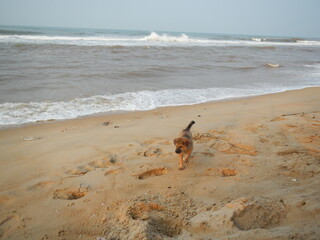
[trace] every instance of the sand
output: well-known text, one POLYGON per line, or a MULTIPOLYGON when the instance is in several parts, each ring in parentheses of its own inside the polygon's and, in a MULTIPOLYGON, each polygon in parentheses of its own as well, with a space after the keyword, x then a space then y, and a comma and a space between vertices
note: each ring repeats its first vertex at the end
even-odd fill
POLYGON ((0 130, 0 239, 98 239, 102 240, 131 239, 280 239, 320 239, 320 88, 305 89, 249 98, 187 106, 162 108, 151 111, 89 117, 63 121, 50 121, 0 130), (192 119, 197 123, 191 128, 194 138, 194 152, 185 170, 178 171, 178 158, 174 151, 173 140, 192 119))

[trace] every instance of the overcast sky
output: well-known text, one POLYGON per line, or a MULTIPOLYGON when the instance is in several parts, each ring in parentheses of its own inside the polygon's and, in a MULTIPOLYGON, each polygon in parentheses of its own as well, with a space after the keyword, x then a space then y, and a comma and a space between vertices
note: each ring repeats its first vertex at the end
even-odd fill
POLYGON ((0 25, 19 25, 94 28, 163 31, 195 32, 240 34, 303 37, 320 37, 320 0, 156 0, 40 0, 0 0, 0 25))

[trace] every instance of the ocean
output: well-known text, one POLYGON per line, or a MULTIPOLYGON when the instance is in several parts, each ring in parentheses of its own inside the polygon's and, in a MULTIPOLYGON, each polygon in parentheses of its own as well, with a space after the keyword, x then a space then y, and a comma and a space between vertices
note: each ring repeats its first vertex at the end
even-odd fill
POLYGON ((124 111, 148 110, 166 106, 190 105, 204 102, 259 95, 315 86, 320 86, 320 39, 313 39, 286 37, 254 36, 219 34, 115 30, 10 26, 0 26, 0 126, 6 126, 55 119, 68 119, 100 113, 109 113, 124 111))

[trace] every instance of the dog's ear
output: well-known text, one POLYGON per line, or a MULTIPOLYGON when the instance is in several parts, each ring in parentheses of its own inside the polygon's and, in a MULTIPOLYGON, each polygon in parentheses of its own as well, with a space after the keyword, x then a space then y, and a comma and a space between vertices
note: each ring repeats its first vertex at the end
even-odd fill
POLYGON ((184 139, 183 142, 183 143, 186 147, 190 147, 189 146, 190 141, 188 139, 184 139))

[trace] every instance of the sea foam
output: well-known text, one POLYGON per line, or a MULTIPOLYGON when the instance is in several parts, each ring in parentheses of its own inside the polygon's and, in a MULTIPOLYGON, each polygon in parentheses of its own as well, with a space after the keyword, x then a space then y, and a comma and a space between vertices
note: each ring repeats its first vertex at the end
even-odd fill
POLYGON ((131 92, 116 94, 98 95, 86 98, 78 98, 68 101, 64 101, 17 103, 6 103, 0 104, 0 125, 22 124, 24 123, 49 120, 54 119, 70 119, 88 115, 118 111, 141 111, 154 109, 160 107, 170 106, 191 105, 212 101, 232 98, 253 96, 268 93, 284 91, 286 89, 280 88, 268 89, 267 93, 264 88, 257 89, 251 88, 244 89, 230 88, 209 88, 207 89, 173 89, 154 91, 145 91, 131 92))
POLYGON ((215 46, 219 47, 232 46, 320 46, 320 41, 312 40, 281 39, 249 38, 251 39, 211 39, 202 37, 191 37, 183 33, 177 36, 164 33, 160 34, 152 31, 149 35, 140 37, 128 36, 123 36, 119 35, 115 36, 109 35, 83 36, 64 36, 30 35, 0 35, 0 42, 7 43, 45 44, 75 45, 84 46, 215 46))
MULTIPOLYGON (((191 40, 192 41, 186 34, 182 34, 179 36, 171 36, 167 34, 158 35, 156 32, 152 32, 151 34, 141 39, 143 41, 160 41, 167 42, 187 42, 191 40)), ((194 38, 193 41, 195 40, 194 38)))

